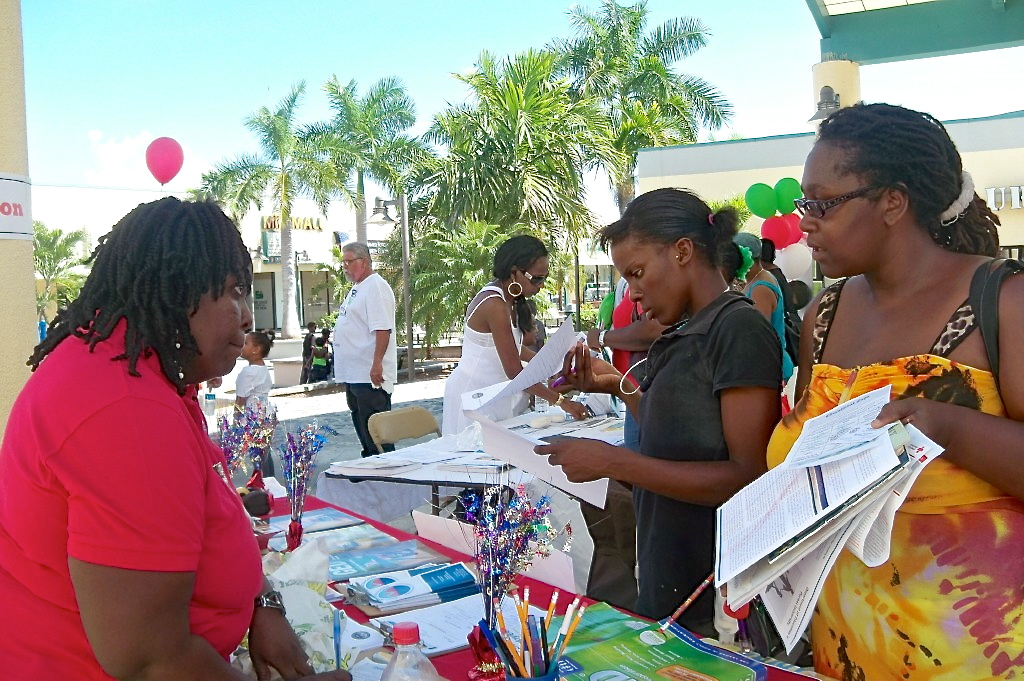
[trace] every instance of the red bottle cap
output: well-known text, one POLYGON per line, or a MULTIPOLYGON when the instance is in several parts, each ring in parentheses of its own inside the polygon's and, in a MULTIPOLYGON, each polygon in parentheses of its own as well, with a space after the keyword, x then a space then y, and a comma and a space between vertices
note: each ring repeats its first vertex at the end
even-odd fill
POLYGON ((398 622, 394 624, 392 631, 392 639, 396 645, 413 645, 418 643, 420 639, 418 624, 414 622, 398 622))

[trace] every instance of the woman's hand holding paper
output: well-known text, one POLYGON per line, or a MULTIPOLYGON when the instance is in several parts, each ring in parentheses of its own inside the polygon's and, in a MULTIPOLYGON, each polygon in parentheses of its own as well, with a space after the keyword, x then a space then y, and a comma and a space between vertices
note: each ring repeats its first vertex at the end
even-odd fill
POLYGON ((591 481, 609 477, 609 465, 612 460, 621 456, 622 449, 597 440, 582 438, 565 437, 552 444, 539 445, 534 448, 535 453, 548 456, 550 465, 561 466, 569 481, 578 483, 591 481))
POLYGON ((573 389, 583 392, 598 392, 610 394, 616 394, 621 374, 610 364, 593 356, 585 345, 581 343, 577 343, 574 349, 567 353, 563 363, 563 368, 556 380, 552 383, 552 387, 562 392, 573 389))

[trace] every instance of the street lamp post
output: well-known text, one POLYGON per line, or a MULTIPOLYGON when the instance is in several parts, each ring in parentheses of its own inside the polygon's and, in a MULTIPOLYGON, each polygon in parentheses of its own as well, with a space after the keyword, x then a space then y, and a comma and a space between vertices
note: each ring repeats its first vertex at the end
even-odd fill
POLYGON ((407 196, 402 192, 397 200, 385 200, 379 197, 375 198, 375 204, 372 215, 366 222, 380 224, 394 221, 387 215, 387 206, 395 206, 400 211, 400 220, 403 260, 402 264, 403 278, 403 292, 406 333, 406 357, 408 380, 413 381, 415 374, 412 322, 410 273, 410 240, 408 220, 407 196))

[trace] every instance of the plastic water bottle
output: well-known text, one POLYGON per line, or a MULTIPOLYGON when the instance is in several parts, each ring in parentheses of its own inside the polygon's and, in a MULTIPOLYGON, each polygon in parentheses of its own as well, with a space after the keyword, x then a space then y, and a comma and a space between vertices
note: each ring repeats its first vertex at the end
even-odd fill
POLYGON ((381 677, 381 681, 444 681, 420 647, 420 637, 418 625, 412 622, 397 622, 392 629, 392 636, 395 646, 395 651, 381 677))
POLYGON ((204 393, 204 397, 202 405, 202 409, 207 419, 210 419, 214 417, 216 412, 216 394, 209 390, 204 393))

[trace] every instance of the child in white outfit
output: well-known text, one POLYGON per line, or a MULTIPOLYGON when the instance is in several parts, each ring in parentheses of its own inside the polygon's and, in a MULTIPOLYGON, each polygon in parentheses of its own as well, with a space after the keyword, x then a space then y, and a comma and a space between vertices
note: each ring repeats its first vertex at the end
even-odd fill
MULTIPOLYGON (((269 392, 273 385, 270 372, 264 361, 274 342, 265 333, 259 332, 250 332, 246 337, 240 356, 250 363, 240 371, 236 380, 236 396, 235 409, 241 411, 261 400, 269 409, 269 392)), ((264 477, 274 476, 274 467, 271 452, 267 451, 263 457, 261 467, 264 477)))

